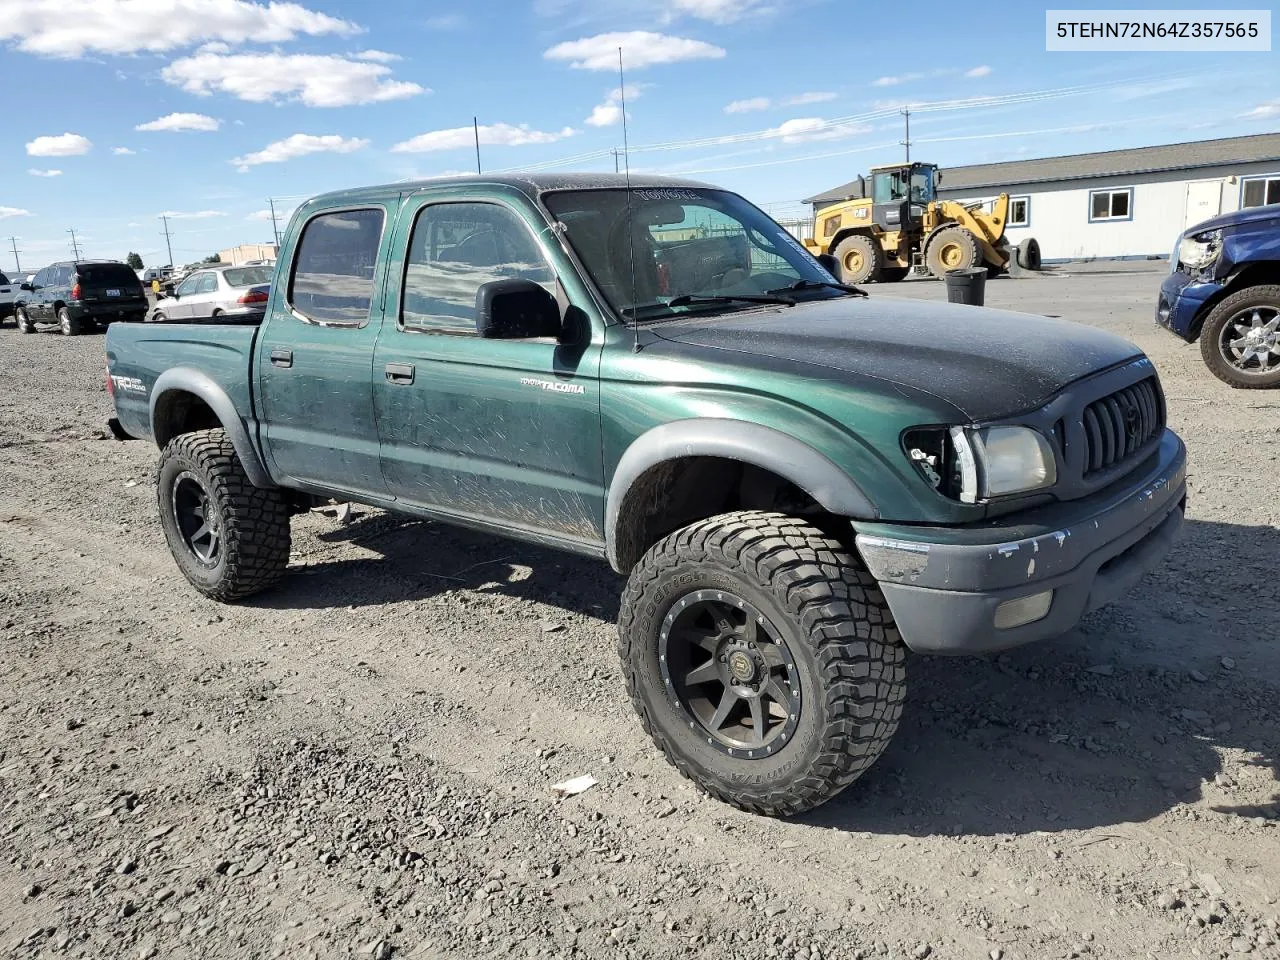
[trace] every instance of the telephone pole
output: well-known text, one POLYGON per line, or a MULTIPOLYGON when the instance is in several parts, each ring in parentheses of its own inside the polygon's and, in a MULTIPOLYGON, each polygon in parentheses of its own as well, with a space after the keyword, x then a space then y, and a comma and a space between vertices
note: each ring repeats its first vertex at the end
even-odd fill
POLYGON ((166 214, 160 216, 164 224, 164 234, 168 251, 168 255, 169 261, 168 266, 172 268, 174 266, 172 253, 170 232, 168 227, 166 214))
POLYGON ((477 175, 481 174, 480 144, 478 130, 478 117, 473 116, 473 130, 475 143, 476 161, 476 165, 477 175))
POLYGON ((278 249, 280 240, 273 198, 269 198, 269 202, 271 218, 273 229, 274 241, 278 249))
POLYGON ((75 234, 74 228, 70 228, 67 232, 71 235, 71 243, 74 257, 77 261, 81 258, 80 251, 75 234))
POLYGON ((22 269, 20 265, 19 254, 20 252, 16 246, 16 237, 11 236, 9 239, 15 260, 15 268, 18 273, 22 273, 22 269))
POLYGON ((905 149, 905 163, 910 166, 910 148, 911 144, 910 135, 910 113, 909 108, 904 108, 901 112, 904 118, 905 128, 905 139, 899 142, 905 149))
POLYGON ((620 152, 616 147, 611 150, 614 159, 615 165, 615 174, 620 172, 619 162, 620 152))

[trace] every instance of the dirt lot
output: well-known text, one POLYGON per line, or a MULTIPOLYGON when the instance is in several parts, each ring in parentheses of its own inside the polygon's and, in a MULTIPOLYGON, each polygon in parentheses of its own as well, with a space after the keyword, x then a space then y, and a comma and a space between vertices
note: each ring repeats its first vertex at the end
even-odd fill
MULTIPOLYGON (((1190 520, 1172 558, 1127 599, 1060 640, 988 659, 909 661, 910 701, 898 736, 879 765, 831 805, 791 823, 749 817, 699 795, 666 764, 639 728, 624 694, 612 642, 620 580, 601 565, 361 508, 348 526, 318 513, 296 520, 293 565, 284 587, 237 607, 202 600, 177 574, 158 527, 151 476, 155 450, 106 439, 102 337, 0 334, 0 957, 395 957, 1016 958, 1280 956, 1280 736, 1279 393, 1231 391, 1208 375, 1196 352, 1150 324, 1157 273, 1002 280, 988 285, 988 303, 1076 319, 1126 335, 1149 351, 1164 378, 1173 424, 1191 448, 1190 520), (549 785, 586 772, 601 782, 583 795, 558 801, 549 785)), ((876 294, 942 298, 940 283, 909 283, 876 294)))

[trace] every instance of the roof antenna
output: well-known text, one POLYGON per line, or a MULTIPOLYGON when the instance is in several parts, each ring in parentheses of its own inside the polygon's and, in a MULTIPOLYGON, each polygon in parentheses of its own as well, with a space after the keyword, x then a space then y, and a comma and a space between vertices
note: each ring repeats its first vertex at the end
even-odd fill
POLYGON ((631 324, 633 332, 633 352, 639 352, 640 348, 636 298, 637 294, 636 269, 634 242, 634 222, 629 164, 629 151, 625 92, 625 82, 623 68, 623 50, 621 45, 618 49, 619 71, 619 94, 624 142, 623 152, 626 189, 627 220, 626 225, 628 237, 631 284, 631 324))

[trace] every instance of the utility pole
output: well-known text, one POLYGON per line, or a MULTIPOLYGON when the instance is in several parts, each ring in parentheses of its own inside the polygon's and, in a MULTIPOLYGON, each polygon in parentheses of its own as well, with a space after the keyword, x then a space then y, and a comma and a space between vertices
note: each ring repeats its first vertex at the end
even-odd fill
POLYGON ((476 161, 476 170, 478 175, 481 174, 480 144, 478 130, 478 118, 473 115, 473 130, 475 143, 476 161))
POLYGON ((620 172, 619 161, 620 152, 616 147, 611 150, 615 163, 615 174, 620 172))
POLYGON ((278 231, 276 214, 275 212, 273 198, 269 198, 269 203, 275 246, 279 247, 280 240, 278 231))
POLYGON ((172 268, 174 266, 172 253, 170 232, 168 227, 166 214, 160 216, 164 224, 164 234, 166 241, 169 261, 168 266, 172 268))
POLYGON ((74 228, 72 228, 67 231, 71 236, 71 243, 74 257, 78 261, 81 257, 80 252, 75 234, 74 228))
POLYGON ((20 265, 19 252, 20 252, 16 246, 16 237, 11 236, 9 239, 11 243, 11 246, 15 260, 15 268, 18 273, 22 273, 22 269, 20 265))
POLYGON ((911 144, 910 135, 910 113, 909 108, 904 108, 901 112, 904 118, 905 128, 905 139, 899 143, 905 147, 905 161, 908 166, 910 165, 910 148, 911 144))

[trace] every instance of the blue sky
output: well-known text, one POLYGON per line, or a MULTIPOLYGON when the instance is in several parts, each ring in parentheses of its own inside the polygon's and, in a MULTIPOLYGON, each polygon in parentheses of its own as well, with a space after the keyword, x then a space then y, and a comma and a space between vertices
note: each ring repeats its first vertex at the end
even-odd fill
POLYGON ((780 216, 798 214, 797 201, 901 155, 901 105, 912 104, 913 157, 954 165, 1276 131, 1280 126, 1276 54, 1046 53, 1043 5, 1001 3, 985 9, 922 1, 898 6, 831 0, 494 0, 470 3, 331 0, 0 0, 0 88, 9 93, 0 163, 0 269, 13 270, 9 236, 16 236, 24 271, 69 256, 72 227, 86 256, 117 257, 138 250, 149 265, 167 262, 160 214, 169 212, 175 261, 189 262, 233 243, 270 240, 267 197, 285 214, 304 196, 342 187, 474 169, 471 117, 480 118, 483 168, 614 169, 613 149, 622 147, 615 50, 625 50, 631 169, 697 177, 735 189, 780 216))

